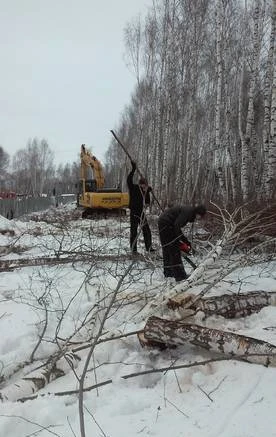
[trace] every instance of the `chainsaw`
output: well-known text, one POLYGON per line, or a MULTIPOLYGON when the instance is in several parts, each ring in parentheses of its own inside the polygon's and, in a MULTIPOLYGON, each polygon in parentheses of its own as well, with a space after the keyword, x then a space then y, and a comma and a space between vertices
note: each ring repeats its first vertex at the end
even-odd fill
POLYGON ((187 256, 190 255, 191 255, 191 246, 188 244, 184 242, 180 242, 180 244, 179 246, 185 260, 195 269, 197 268, 196 264, 187 256))

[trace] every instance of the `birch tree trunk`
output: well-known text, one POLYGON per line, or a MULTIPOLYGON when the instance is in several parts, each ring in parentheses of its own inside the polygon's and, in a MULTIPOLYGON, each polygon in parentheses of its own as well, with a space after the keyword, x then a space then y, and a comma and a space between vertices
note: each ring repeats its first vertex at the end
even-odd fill
POLYGON ((167 207, 169 203, 169 184, 168 180, 169 160, 169 153, 171 153, 171 137, 170 139, 171 131, 172 103, 173 82, 172 77, 173 73, 172 54, 174 39, 174 24, 175 4, 175 0, 172 0, 172 5, 170 4, 170 0, 165 0, 165 13, 164 18, 166 25, 164 30, 166 33, 166 50, 164 54, 165 56, 165 86, 164 93, 166 97, 165 108, 165 120, 163 142, 163 154, 162 177, 161 188, 162 186, 163 203, 163 207, 167 207))
POLYGON ((251 150, 252 144, 252 134, 254 122, 254 98, 256 82, 258 71, 260 48, 259 22, 260 6, 260 0, 254 0, 254 23, 253 46, 253 50, 251 74, 248 95, 248 105, 246 122, 245 135, 241 135, 242 158, 241 169, 241 188, 244 202, 249 201, 250 191, 250 184, 253 180, 250 176, 250 170, 252 162, 251 150))
POLYGON ((272 0, 272 27, 271 34, 273 33, 273 37, 271 36, 271 45, 273 41, 273 80, 272 89, 271 110, 270 133, 270 138, 268 154, 267 177, 266 184, 268 200, 272 199, 276 192, 276 128, 276 43, 275 39, 276 25, 276 0, 272 0))
MULTIPOLYGON (((164 77, 166 65, 168 38, 167 31, 167 11, 168 5, 166 0, 164 11, 162 15, 162 22, 159 31, 161 35, 158 42, 159 49, 155 56, 159 55, 158 64, 158 70, 156 80, 156 128, 155 147, 157 159, 155 165, 155 175, 154 180, 158 182, 158 186, 157 197, 161 199, 162 207, 164 203, 162 198, 163 194, 163 172, 167 164, 164 164, 163 134, 164 112, 165 101, 164 96, 165 92, 164 85, 164 77)), ((154 6, 155 19, 157 23, 157 15, 156 6, 154 6)))
POLYGON ((271 188, 269 162, 270 140, 271 114, 272 92, 273 81, 275 66, 274 67, 275 59, 275 52, 276 16, 276 0, 272 0, 271 5, 272 9, 271 12, 271 27, 269 48, 266 67, 265 83, 264 96, 264 119, 263 138, 264 160, 264 172, 263 177, 264 185, 266 192, 265 198, 269 199, 271 196, 271 188))
POLYGON ((217 35, 216 40, 216 50, 217 72, 216 100, 215 115, 215 167, 218 180, 221 192, 223 205, 225 205, 226 199, 226 192, 224 176, 223 171, 223 159, 224 151, 222 150, 221 137, 221 116, 222 94, 223 67, 222 50, 222 41, 224 16, 223 11, 223 4, 221 0, 217 0, 216 13, 217 14, 216 31, 217 35))
POLYGON ((177 309, 181 308, 190 310, 189 317, 199 311, 204 312, 205 316, 216 315, 222 316, 229 319, 236 318, 245 317, 258 312, 263 308, 269 306, 276 306, 276 292, 255 291, 239 294, 224 294, 220 296, 205 297, 197 299, 196 296, 188 293, 179 294, 169 299, 167 304, 169 309, 177 309))
POLYGON ((261 364, 267 366, 276 366, 276 346, 267 342, 254 338, 220 330, 208 328, 193 324, 188 324, 181 322, 166 320, 156 317, 150 317, 147 322, 144 328, 144 338, 150 343, 158 344, 168 346, 177 346, 184 345, 188 343, 201 348, 206 349, 210 352, 220 353, 230 357, 234 357, 245 360, 252 363, 261 364))

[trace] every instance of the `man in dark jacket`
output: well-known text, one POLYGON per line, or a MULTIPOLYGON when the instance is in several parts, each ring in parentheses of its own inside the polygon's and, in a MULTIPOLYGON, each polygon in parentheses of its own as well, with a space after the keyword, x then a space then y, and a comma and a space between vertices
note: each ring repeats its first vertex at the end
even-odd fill
POLYGON ((146 207, 150 204, 150 194, 151 189, 148 185, 148 181, 144 178, 140 178, 139 184, 133 184, 133 176, 136 170, 136 163, 133 161, 131 161, 132 169, 127 178, 127 183, 129 191, 129 195, 130 221, 130 245, 132 253, 137 253, 137 233, 138 225, 140 225, 143 233, 144 241, 147 252, 152 252, 155 250, 152 247, 152 238, 150 229, 146 218, 145 211, 146 207))
POLYGON ((191 246, 191 244, 182 232, 182 228, 189 222, 193 222, 198 217, 202 217, 206 214, 207 210, 203 204, 195 207, 185 206, 178 206, 172 207, 164 211, 160 216, 158 222, 159 234, 162 247, 163 255, 164 273, 165 277, 174 277, 177 282, 185 279, 188 277, 183 266, 180 247, 180 242, 183 242, 191 246))

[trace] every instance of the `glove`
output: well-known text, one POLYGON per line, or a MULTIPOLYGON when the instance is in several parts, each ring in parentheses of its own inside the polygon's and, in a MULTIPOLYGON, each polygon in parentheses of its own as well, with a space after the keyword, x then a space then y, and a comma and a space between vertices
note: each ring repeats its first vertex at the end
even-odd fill
POLYGON ((180 242, 180 246, 179 246, 181 251, 187 253, 188 255, 191 251, 191 245, 186 243, 187 242, 180 242))
POLYGON ((132 169, 132 170, 136 170, 137 166, 135 161, 131 161, 132 169))

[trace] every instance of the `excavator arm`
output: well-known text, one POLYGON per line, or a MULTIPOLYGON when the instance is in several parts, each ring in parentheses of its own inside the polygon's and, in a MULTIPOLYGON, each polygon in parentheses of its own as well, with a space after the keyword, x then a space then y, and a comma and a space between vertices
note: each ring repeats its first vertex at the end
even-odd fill
POLYGON ((105 179, 104 181, 103 169, 101 164, 97 159, 97 158, 90 153, 86 148, 84 144, 82 144, 81 149, 81 179, 86 180, 88 180, 88 170, 91 169, 93 173, 93 179, 95 180, 97 189, 100 189, 104 187, 105 179))

